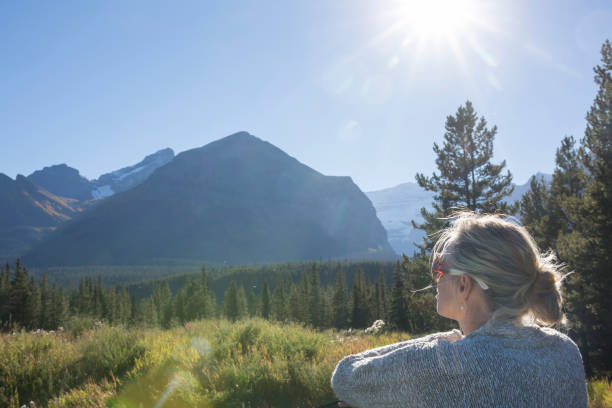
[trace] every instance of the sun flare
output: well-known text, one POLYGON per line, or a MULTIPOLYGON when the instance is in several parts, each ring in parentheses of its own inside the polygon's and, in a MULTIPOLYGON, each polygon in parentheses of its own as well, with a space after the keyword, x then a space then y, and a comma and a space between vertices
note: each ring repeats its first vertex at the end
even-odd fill
POLYGON ((481 19, 478 4, 475 0, 405 0, 400 3, 396 11, 399 24, 407 31, 409 37, 415 37, 420 40, 428 40, 447 39, 464 34, 473 26, 478 24, 481 19))
MULTIPOLYGON (((496 4, 483 0, 389 0, 390 2, 380 8, 379 19, 384 29, 376 35, 370 45, 385 44, 395 47, 387 62, 388 69, 397 69, 403 56, 411 61, 424 63, 432 58, 449 55, 453 56, 457 64, 467 76, 474 70, 470 66, 471 56, 476 55, 488 68, 497 66, 496 58, 489 51, 488 41, 493 34, 499 34, 496 19, 500 12, 496 4)), ((414 71, 416 64, 412 63, 410 70, 414 71)))

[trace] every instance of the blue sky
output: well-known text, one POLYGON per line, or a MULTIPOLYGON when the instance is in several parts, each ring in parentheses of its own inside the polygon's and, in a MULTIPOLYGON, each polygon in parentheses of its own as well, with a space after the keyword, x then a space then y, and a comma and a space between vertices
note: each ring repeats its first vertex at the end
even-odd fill
POLYGON ((0 142, 2 157, 0 171, 14 178, 52 164, 67 163, 89 178, 132 164, 154 151, 170 146, 176 153, 202 145, 243 129, 278 146, 292 156, 326 175, 348 175, 366 192, 414 180, 415 172, 434 172, 433 141, 442 142, 445 118, 469 98, 479 113, 499 128, 495 146, 496 161, 505 159, 518 184, 537 171, 553 172, 555 151, 563 135, 583 136, 587 111, 595 94, 592 67, 598 63, 601 43, 612 36, 612 1, 469 1, 460 25, 443 24, 449 13, 434 16, 417 1, 386 0, 374 1, 204 1, 160 2, 148 1, 50 2, 8 1, 0 2, 0 142))

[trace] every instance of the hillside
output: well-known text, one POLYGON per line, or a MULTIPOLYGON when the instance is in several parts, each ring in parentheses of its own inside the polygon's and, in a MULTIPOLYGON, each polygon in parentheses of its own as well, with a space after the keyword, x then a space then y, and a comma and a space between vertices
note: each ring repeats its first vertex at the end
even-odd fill
POLYGON ((382 226, 371 203, 350 178, 325 176, 302 164, 276 147, 245 132, 240 132, 211 143, 203 147, 183 152, 166 165, 156 170, 145 182, 130 190, 105 199, 89 211, 64 224, 26 255, 24 261, 31 266, 138 264, 195 260, 215 264, 240 264, 344 258, 389 258, 394 256, 382 226))
POLYGON ((76 200, 59 197, 33 184, 26 178, 20 175, 14 180, 0 172, 0 259, 12 258, 20 253, 32 243, 37 241, 47 232, 54 229, 58 225, 78 213, 81 209, 76 200))

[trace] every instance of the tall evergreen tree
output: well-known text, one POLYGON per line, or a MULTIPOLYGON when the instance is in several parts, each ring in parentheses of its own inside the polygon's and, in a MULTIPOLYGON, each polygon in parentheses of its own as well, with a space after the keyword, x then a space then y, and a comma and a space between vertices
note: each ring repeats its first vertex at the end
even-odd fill
POLYGON ((312 322, 311 320, 312 316, 310 312, 311 301, 310 303, 311 289, 310 280, 306 271, 303 271, 301 275, 300 281, 298 289, 298 297, 299 305, 300 317, 299 321, 307 324, 312 322))
POLYGON ((337 328, 343 328, 347 327, 349 314, 348 305, 348 292, 347 288, 346 275, 340 264, 339 264, 337 269, 332 302, 332 306, 334 314, 333 326, 337 328))
POLYGON ((550 190, 544 179, 533 176, 530 180, 530 188, 522 197, 520 201, 520 212, 521 220, 534 238, 540 248, 552 248, 557 237, 560 226, 557 222, 558 213, 553 210, 554 203, 550 190))
POLYGON ((10 320, 15 323, 24 324, 26 316, 25 314, 26 306, 30 293, 29 283, 27 271, 22 265, 18 258, 15 264, 14 276, 11 282, 10 304, 9 308, 10 320))
POLYGON ((369 309, 369 301, 367 288, 368 284, 367 279, 360 268, 355 274, 353 282, 353 288, 351 294, 352 303, 351 304, 352 308, 351 313, 351 325, 355 328, 364 328, 368 326, 370 322, 369 309))
POLYGON ((588 235, 591 243, 592 271, 590 278, 598 284, 594 287, 597 294, 593 306, 600 319, 597 336, 602 349, 601 361, 612 361, 612 346, 610 340, 612 333, 612 317, 609 311, 612 310, 612 44, 607 39, 601 47, 601 63, 594 68, 595 80, 598 90, 592 106, 587 114, 587 125, 584 137, 581 142, 581 160, 589 176, 589 182, 584 195, 584 210, 581 222, 590 221, 588 235))
POLYGON ((271 302, 269 286, 267 282, 268 281, 265 281, 262 293, 262 317, 265 319, 269 319, 271 316, 271 302))
POLYGON ((39 328, 40 321, 41 303, 40 292, 38 286, 33 277, 30 277, 29 283, 28 294, 25 306, 24 315, 24 319, 22 323, 26 328, 31 329, 39 328))
POLYGON ((237 295, 237 306, 238 314, 237 319, 241 319, 247 316, 248 312, 248 307, 246 293, 244 288, 241 284, 240 286, 237 295))
POLYGON ((391 291, 391 299, 390 322, 391 326, 399 330, 409 330, 411 329, 408 317, 408 308, 406 298, 406 292, 405 277, 399 261, 398 261, 395 266, 393 273, 393 285, 391 291))
POLYGON ((272 297, 272 314, 274 318, 278 321, 284 321, 288 318, 287 307, 287 300, 286 298, 284 281, 280 272, 277 272, 275 288, 272 297))
POLYGON ((10 266, 7 262, 6 266, 0 265, 0 330, 8 327, 8 323, 10 311, 10 295, 11 291, 10 272, 10 266))
POLYGON ((249 294, 247 300, 249 317, 255 317, 257 314, 258 309, 257 304, 257 297, 252 289, 251 291, 250 289, 249 294))
POLYGON ((381 271, 376 279, 374 293, 374 319, 381 319, 386 322, 388 320, 387 316, 386 297, 386 289, 385 276, 383 271, 381 271))
POLYGON ((50 307, 49 320, 50 328, 55 330, 62 325, 66 318, 68 311, 68 303, 65 295, 63 289, 60 288, 53 284, 50 290, 51 305, 50 307))
POLYGON ((430 250, 432 246, 431 236, 445 226, 444 217, 448 217, 454 208, 464 208, 479 212, 516 212, 516 207, 508 205, 502 201, 504 197, 510 195, 513 190, 511 172, 502 173, 506 165, 505 161, 499 164, 492 164, 494 139, 497 132, 497 127, 488 128, 484 117, 478 118, 470 100, 464 106, 460 106, 455 115, 446 117, 444 140, 442 147, 434 142, 433 148, 439 173, 434 172, 430 178, 420 173, 416 173, 416 181, 422 188, 435 193, 432 212, 422 207, 421 214, 425 221, 421 224, 413 223, 414 227, 425 230, 428 235, 419 247, 425 252, 430 250))
POLYGON ((229 320, 234 321, 240 318, 241 314, 239 296, 239 291, 235 280, 232 280, 229 287, 226 291, 224 295, 224 314, 229 320))
POLYGON ((50 315, 52 306, 51 302, 52 302, 50 290, 48 283, 48 279, 46 274, 43 274, 41 279, 40 292, 40 307, 41 305, 40 320, 39 327, 43 329, 50 329, 50 315))
POLYGON ((300 292, 297 286, 292 280, 289 287, 288 311, 290 319, 294 321, 298 322, 302 321, 302 316, 301 303, 300 292))
POLYGON ((316 263, 313 262, 311 268, 310 285, 309 304, 310 318, 310 322, 316 327, 320 326, 322 322, 323 316, 322 304, 321 299, 321 291, 320 278, 316 263))

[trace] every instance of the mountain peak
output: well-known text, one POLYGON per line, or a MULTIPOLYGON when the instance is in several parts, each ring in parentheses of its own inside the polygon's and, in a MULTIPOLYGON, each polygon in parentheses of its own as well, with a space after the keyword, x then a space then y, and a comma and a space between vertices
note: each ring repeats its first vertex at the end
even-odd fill
POLYGON ((260 140, 260 139, 252 135, 246 131, 241 131, 234 133, 218 140, 224 140, 254 140, 252 139, 260 140))
POLYGON ((64 197, 75 198, 79 200, 86 200, 91 198, 91 184, 85 177, 81 176, 78 170, 63 163, 45 167, 41 170, 38 170, 27 176, 28 181, 60 197, 64 197))
POLYGON ((220 146, 232 146, 251 145, 263 143, 267 144, 269 143, 245 131, 240 131, 227 136, 212 142, 205 146, 213 145, 220 146))

